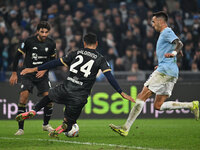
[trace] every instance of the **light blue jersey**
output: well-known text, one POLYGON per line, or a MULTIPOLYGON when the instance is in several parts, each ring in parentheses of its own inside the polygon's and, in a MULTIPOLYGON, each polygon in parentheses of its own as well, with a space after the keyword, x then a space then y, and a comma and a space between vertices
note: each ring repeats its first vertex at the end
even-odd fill
POLYGON ((158 60, 158 66, 157 71, 160 71, 158 72, 163 73, 170 76, 178 77, 179 70, 177 65, 176 63, 177 59, 176 57, 170 58, 165 58, 165 53, 172 53, 172 52, 175 48, 175 44, 172 44, 173 41, 178 38, 172 30, 171 28, 167 27, 161 32, 157 42, 156 49, 156 53, 158 60))

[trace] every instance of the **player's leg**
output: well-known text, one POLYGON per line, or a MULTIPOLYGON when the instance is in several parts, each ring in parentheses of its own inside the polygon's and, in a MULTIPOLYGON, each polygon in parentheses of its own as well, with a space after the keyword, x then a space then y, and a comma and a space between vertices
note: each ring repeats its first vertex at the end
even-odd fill
POLYGON ((36 104, 34 109, 28 112, 22 113, 18 115, 17 114, 16 120, 18 121, 22 121, 30 118, 36 115, 36 111, 37 112, 47 105, 47 104, 52 102, 52 100, 50 100, 49 96, 46 96, 44 97, 36 104))
POLYGON ((156 99, 154 103, 154 105, 155 109, 160 110, 164 110, 162 111, 169 110, 184 109, 190 109, 195 116, 195 119, 198 120, 199 120, 199 103, 198 101, 188 102, 179 102, 171 101, 163 102, 167 99, 162 95, 156 95, 156 99))
POLYGON ((188 102, 180 102, 170 101, 164 102, 167 98, 171 96, 172 91, 177 79, 178 78, 173 78, 169 76, 165 76, 165 79, 166 81, 163 87, 163 88, 160 89, 158 93, 156 93, 156 95, 154 105, 155 109, 160 110, 169 110, 182 109, 189 109, 194 113, 196 121, 197 120, 199 119, 199 103, 198 101, 188 102))
MULTIPOLYGON (((18 109, 18 115, 25 112, 26 110, 26 108, 25 107, 28 101, 28 97, 30 92, 31 94, 34 86, 33 83, 31 79, 25 76, 22 76, 21 79, 21 85, 19 102, 18 109)), ((18 122, 19 129, 15 135, 22 135, 24 132, 24 122, 23 120, 20 122, 18 122)))
POLYGON ((62 84, 61 84, 57 86, 49 90, 49 91, 48 95, 42 98, 35 106, 34 111, 36 111, 36 112, 43 108, 44 107, 48 105, 48 104, 53 102, 61 104, 66 101, 61 101, 63 100, 62 98, 66 99, 67 97, 64 85, 62 84))
POLYGON ((130 129, 130 128, 139 114, 140 114, 143 108, 145 101, 153 94, 158 92, 162 86, 164 81, 163 80, 163 75, 157 71, 154 71, 150 76, 148 80, 144 83, 144 87, 142 91, 138 94, 135 105, 133 107, 130 113, 129 114, 128 118, 126 122, 123 126, 116 126, 112 124, 110 126, 113 130, 123 136, 127 136, 130 129))
POLYGON ((123 126, 117 126, 113 124, 110 124, 111 129, 116 132, 123 136, 127 136, 130 129, 132 125, 138 116, 141 112, 143 108, 144 104, 146 100, 147 99, 153 94, 148 88, 144 86, 142 92, 141 90, 141 94, 140 92, 137 97, 136 102, 131 111, 129 114, 128 118, 126 122, 123 126))
MULTIPOLYGON (((47 104, 44 108, 44 113, 43 122, 43 126, 42 124, 43 131, 47 131, 50 132, 54 130, 49 123, 50 120, 52 115, 53 109, 53 103, 51 103, 47 104)), ((43 79, 42 81, 38 82, 36 82, 36 86, 38 90, 38 96, 41 96, 42 94, 43 97, 48 95, 49 88, 51 87, 51 84, 48 78, 43 79)))
MULTIPOLYGON (((48 103, 44 108, 44 113, 43 122, 43 126, 42 124, 43 131, 47 131, 50 132, 54 130, 50 124, 49 123, 50 120, 52 115, 53 109, 53 103, 51 102, 52 103, 48 103)), ((48 94, 48 92, 44 92, 43 95, 43 96, 47 96, 48 94)))
POLYGON ((179 102, 171 101, 163 102, 169 97, 165 95, 156 95, 155 101, 154 104, 154 108, 158 110, 168 110, 183 109, 181 108, 187 109, 191 109, 193 107, 193 103, 191 102, 179 102))
POLYGON ((144 86, 142 91, 140 91, 142 92, 138 94, 135 105, 134 106, 129 114, 129 116, 125 124, 124 123, 124 127, 128 132, 130 129, 130 128, 137 117, 141 112, 143 108, 145 102, 149 97, 153 95, 153 92, 150 90, 145 86, 144 86))
POLYGON ((163 75, 163 81, 162 88, 160 88, 160 89, 156 94, 154 104, 154 108, 158 110, 167 110, 177 108, 176 109, 179 107, 174 106, 174 108, 173 108, 172 104, 174 103, 170 102, 165 102, 166 99, 170 97, 175 84, 177 80, 178 79, 170 76, 165 75, 164 77, 163 75))
MULTIPOLYGON (((21 114, 22 113, 26 112, 26 105, 28 100, 29 92, 27 89, 26 91, 22 91, 20 94, 20 100, 18 106, 18 111, 17 115, 21 114)), ((17 135, 23 135, 24 133, 24 121, 20 121, 19 123, 18 121, 18 131, 14 134, 17 135)))
POLYGON ((50 133, 49 134, 50 137, 58 137, 58 133, 59 134, 63 132, 67 132, 71 130, 74 123, 75 125, 76 121, 80 115, 82 110, 82 109, 86 103, 82 103, 80 104, 70 105, 66 105, 64 115, 64 120, 62 124, 63 125, 58 126, 55 131, 54 131, 50 133))
POLYGON ((49 134, 50 137, 57 138, 59 134, 63 132, 67 132, 71 130, 72 129, 72 125, 74 125, 70 123, 70 120, 69 122, 65 116, 63 122, 60 126, 58 126, 53 132, 52 130, 49 134))
MULTIPOLYGON (((156 110, 160 110, 162 105, 164 104, 164 105, 168 103, 169 102, 165 102, 165 100, 170 96, 166 95, 157 95, 156 94, 154 103, 154 107, 156 110)), ((162 109, 163 110, 167 110, 163 107, 165 109, 162 109)))

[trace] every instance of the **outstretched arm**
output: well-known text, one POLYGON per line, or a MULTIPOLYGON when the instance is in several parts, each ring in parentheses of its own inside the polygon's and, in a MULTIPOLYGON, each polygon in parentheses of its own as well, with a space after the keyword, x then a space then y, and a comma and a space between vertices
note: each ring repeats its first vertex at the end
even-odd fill
POLYGON ((183 57, 183 54, 181 48, 183 47, 183 43, 178 39, 176 39, 171 43, 175 44, 175 48, 173 52, 171 53, 166 53, 165 56, 167 58, 175 57, 179 52, 183 57))
POLYGON ((121 89, 114 77, 111 73, 111 71, 108 71, 104 73, 104 74, 108 80, 109 82, 112 86, 122 97, 135 103, 134 99, 130 96, 124 93, 121 89))
POLYGON ((26 75, 25 74, 39 71, 44 70, 48 70, 54 68, 58 66, 63 66, 63 63, 59 60, 61 59, 56 59, 58 60, 53 60, 46 63, 37 67, 33 68, 27 68, 21 71, 23 72, 19 73, 22 75, 26 75))

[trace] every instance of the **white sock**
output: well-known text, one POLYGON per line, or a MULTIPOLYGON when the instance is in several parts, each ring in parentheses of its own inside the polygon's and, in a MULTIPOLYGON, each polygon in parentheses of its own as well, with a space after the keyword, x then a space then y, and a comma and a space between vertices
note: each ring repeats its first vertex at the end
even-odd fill
POLYGON ((181 102, 167 101, 169 102, 164 102, 161 106, 160 110, 169 110, 180 109, 184 108, 189 109, 193 107, 193 103, 191 102, 181 102))
POLYGON ((136 102, 134 106, 129 114, 128 118, 125 124, 124 125, 124 129, 125 127, 126 131, 129 131, 133 123, 137 117, 141 112, 144 106, 144 104, 145 102, 139 99, 136 99, 136 102))

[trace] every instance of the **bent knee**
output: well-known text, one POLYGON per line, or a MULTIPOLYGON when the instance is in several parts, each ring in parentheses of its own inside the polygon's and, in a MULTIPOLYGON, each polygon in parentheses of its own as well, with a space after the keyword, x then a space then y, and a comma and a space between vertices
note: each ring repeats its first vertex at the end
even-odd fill
POLYGON ((19 103, 23 104, 27 104, 28 98, 28 97, 21 96, 19 102, 19 103))
POLYGON ((149 91, 139 93, 137 97, 137 98, 142 100, 145 101, 152 95, 152 93, 149 89, 149 91))

